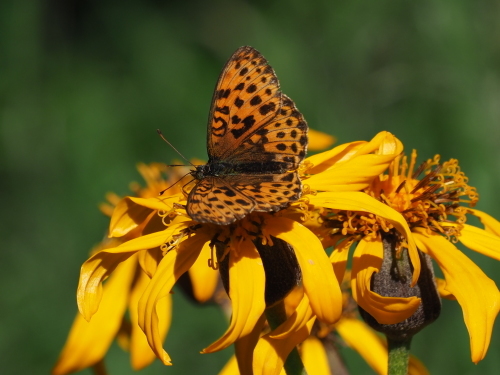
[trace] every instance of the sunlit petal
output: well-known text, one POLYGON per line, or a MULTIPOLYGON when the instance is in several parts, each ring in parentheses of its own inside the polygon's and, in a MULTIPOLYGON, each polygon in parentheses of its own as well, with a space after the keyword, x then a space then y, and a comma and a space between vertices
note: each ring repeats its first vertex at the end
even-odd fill
POLYGON ((361 356, 371 368, 379 374, 383 375, 387 374, 388 353, 386 348, 380 337, 363 322, 354 318, 343 318, 336 324, 335 328, 346 344, 360 354, 361 356))
POLYGON ((235 348, 235 353, 237 361, 237 366, 239 370, 238 375, 253 375, 253 355, 254 349, 260 337, 260 335, 265 326, 266 322, 266 317, 263 313, 260 318, 253 328, 250 334, 244 336, 237 339, 234 344, 235 348))
POLYGON ((178 278, 190 268, 198 256, 205 242, 210 241, 210 235, 200 230, 193 236, 186 239, 178 246, 176 250, 170 251, 166 254, 160 263, 156 272, 147 287, 138 304, 138 319, 139 325, 146 335, 149 344, 157 356, 166 365, 171 365, 169 355, 163 350, 162 343, 162 338, 160 332, 157 305, 160 300, 167 297, 178 278))
MULTIPOLYGON (((337 331, 347 345, 351 348, 358 352, 367 363, 377 374, 386 375, 388 370, 388 353, 386 344, 384 340, 372 330, 363 322, 354 318, 342 318, 335 326, 337 331)), ((414 356, 410 356, 408 372, 409 375, 428 375, 429 373, 423 364, 414 356)))
POLYGON ((296 256, 302 272, 304 289, 310 301, 312 309, 319 319, 328 324, 332 324, 340 318, 342 305, 342 297, 339 284, 336 278, 331 264, 318 238, 310 231, 298 222, 282 217, 272 217, 267 220, 266 225, 267 230, 270 234, 283 240, 293 246, 296 256))
POLYGON ((229 294, 233 308, 230 326, 221 338, 202 351, 208 353, 224 349, 233 343, 239 338, 249 334, 253 329, 255 325, 262 315, 265 309, 264 293, 265 285, 265 275, 262 261, 255 247, 251 241, 243 241, 240 246, 237 253, 233 251, 229 253, 229 275, 230 283, 229 294))
POLYGON ((254 351, 254 361, 253 366, 254 374, 269 375, 278 375, 282 373, 284 364, 289 354, 297 345, 305 340, 309 335, 315 320, 314 316, 306 325, 284 340, 271 338, 267 335, 261 337, 254 351))
POLYGON ((234 354, 219 373, 218 375, 240 375, 240 374, 237 361, 235 356, 234 354))
POLYGON ((346 238, 338 243, 335 247, 333 251, 330 256, 330 260, 333 266, 336 277, 341 286, 347 266, 347 262, 350 248, 353 242, 353 238, 346 238))
POLYGON ((479 210, 473 209, 468 209, 472 214, 479 218, 482 223, 485 227, 485 230, 489 232, 498 236, 500 236, 500 222, 491 216, 479 210))
POLYGON ((456 299, 446 288, 446 280, 439 278, 436 277, 435 279, 438 291, 441 298, 444 298, 450 300, 456 300, 456 299))
POLYGON ((104 286, 103 297, 100 309, 94 316, 92 320, 88 323, 79 313, 76 317, 65 345, 60 355, 59 359, 52 372, 55 375, 61 375, 79 371, 92 366, 102 359, 103 359, 107 351, 120 327, 124 313, 127 307, 128 291, 132 282, 137 264, 136 258, 130 258, 117 267, 115 271, 104 286))
POLYGON ((198 258, 188 272, 191 280, 194 297, 200 302, 205 302, 213 296, 219 279, 219 275, 218 271, 209 266, 208 262, 212 257, 209 241, 204 246, 198 258))
POLYGON ((269 333, 269 338, 282 339, 286 338, 290 335, 297 331, 302 327, 306 325, 308 321, 312 318, 313 312, 310 306, 309 300, 306 294, 303 294, 302 299, 294 312, 290 315, 286 321, 273 331, 269 333))
POLYGON ((313 336, 311 336, 302 343, 301 350, 301 357, 303 361, 304 366, 308 374, 321 375, 331 375, 327 354, 324 346, 320 340, 313 336))
POLYGON ((102 289, 101 283, 108 275, 112 273, 116 266, 140 250, 155 248, 161 245, 176 232, 181 229, 186 227, 185 223, 174 225, 161 232, 154 233, 147 235, 125 242, 117 247, 103 250, 95 254, 82 265, 77 295, 78 308, 86 320, 90 320, 92 316, 97 310, 101 299, 102 289))
MULTIPOLYGON (((142 369, 151 364, 156 357, 153 351, 149 345, 146 337, 144 333, 140 328, 138 324, 138 303, 146 288, 150 279, 145 273, 140 272, 134 284, 134 287, 130 294, 130 308, 131 330, 130 346, 131 362, 132 368, 137 371, 142 369)), ((158 315, 162 317, 159 323, 159 335, 163 343, 170 325, 172 313, 172 299, 170 294, 158 301, 157 308, 158 315)))
POLYGON ((476 363, 483 359, 486 354, 490 341, 494 321, 499 311, 500 305, 500 294, 495 283, 484 274, 482 270, 445 238, 435 234, 428 234, 425 230, 416 229, 415 238, 420 249, 431 256, 439 265, 446 279, 446 289, 455 296, 462 308, 466 325, 470 335, 471 353, 472 361, 476 363))
POLYGON ((351 277, 351 285, 353 297, 360 306, 377 320, 380 324, 396 324, 408 318, 416 311, 420 304, 420 299, 416 297, 384 297, 370 290, 371 280, 373 273, 379 271, 382 264, 383 256, 383 244, 379 241, 367 241, 363 239, 359 242, 354 253, 351 277))
POLYGON ((468 224, 463 224, 463 227, 461 231, 461 234, 458 238, 464 245, 470 249, 494 259, 500 260, 500 237, 497 235, 487 231, 468 224))
POLYGON ((397 156, 402 152, 403 147, 400 141, 389 132, 380 132, 369 142, 362 144, 350 158, 346 160, 338 161, 327 169, 319 173, 317 168, 309 169, 307 173, 315 173, 305 181, 313 190, 326 191, 358 191, 367 187, 373 179, 385 171, 393 160, 397 156))
POLYGON ((323 192, 316 195, 308 197, 309 203, 316 206, 340 210, 357 211, 362 211, 371 213, 380 217, 386 220, 394 226, 400 233, 405 235, 409 246, 408 253, 411 261, 414 268, 412 282, 412 286, 416 285, 420 272, 420 260, 416 246, 407 223, 403 216, 395 210, 366 194, 361 192, 323 192))

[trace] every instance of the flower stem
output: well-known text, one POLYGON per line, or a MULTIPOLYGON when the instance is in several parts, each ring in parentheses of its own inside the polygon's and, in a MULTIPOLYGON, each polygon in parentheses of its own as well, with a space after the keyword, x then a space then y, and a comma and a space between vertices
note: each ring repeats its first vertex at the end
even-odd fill
POLYGON ((412 338, 411 336, 406 339, 400 340, 394 340, 387 337, 388 347, 389 352, 388 365, 388 375, 407 375, 409 362, 410 348, 412 338))
MULTIPOLYGON (((265 312, 267 320, 270 326, 273 330, 287 320, 284 304, 282 301, 268 308, 267 308, 265 312)), ((303 364, 297 349, 296 346, 290 353, 287 358, 284 365, 285 371, 287 375, 307 375, 303 364)))

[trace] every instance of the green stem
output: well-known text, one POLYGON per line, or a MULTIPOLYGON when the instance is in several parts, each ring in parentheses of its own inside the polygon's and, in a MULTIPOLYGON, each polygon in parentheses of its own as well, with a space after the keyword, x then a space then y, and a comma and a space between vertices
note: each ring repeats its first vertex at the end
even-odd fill
POLYGON ((410 346, 412 337, 409 338, 401 340, 393 340, 387 337, 389 355, 388 362, 388 375, 408 375, 408 370, 410 351, 410 346))
MULTIPOLYGON (((267 320, 272 330, 273 330, 287 320, 284 304, 282 301, 268 308, 267 308, 265 312, 267 320)), ((303 364, 299 354, 297 348, 295 347, 288 356, 284 365, 285 370, 287 375, 307 375, 303 364)))

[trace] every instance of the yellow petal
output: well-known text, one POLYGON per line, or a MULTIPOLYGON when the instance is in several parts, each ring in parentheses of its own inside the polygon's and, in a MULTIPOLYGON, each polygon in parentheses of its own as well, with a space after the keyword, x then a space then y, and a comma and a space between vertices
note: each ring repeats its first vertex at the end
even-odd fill
POLYGON ((266 222, 266 229, 271 235, 281 239, 290 244, 294 249, 302 273, 304 290, 310 300, 311 308, 319 319, 328 324, 333 324, 340 318, 342 307, 342 297, 339 284, 336 278, 331 264, 318 238, 310 231, 298 222, 282 217, 270 217, 266 222))
POLYGON ((473 209, 468 209, 472 214, 479 218, 483 225, 485 226, 485 230, 489 232, 498 236, 500 236, 500 222, 491 216, 479 210, 473 209))
POLYGON ((166 365, 171 365, 170 358, 162 346, 162 336, 160 332, 157 306, 161 299, 168 297, 173 286, 180 276, 186 272, 192 265, 198 256, 205 242, 210 241, 211 237, 210 234, 199 229, 194 235, 186 239, 178 245, 177 249, 167 252, 160 263, 156 272, 147 287, 139 301, 138 308, 138 319, 139 325, 146 335, 149 344, 159 359, 166 365))
POLYGON ((178 202, 182 199, 182 195, 178 194, 177 195, 161 196, 150 198, 126 197, 119 202, 114 211, 110 221, 109 237, 120 237, 128 233, 142 224, 153 211, 169 211, 173 209, 173 204, 178 202))
POLYGON ((235 354, 237 361, 239 372, 238 374, 245 375, 253 375, 253 355, 254 349, 260 337, 260 335, 265 326, 266 322, 266 317, 263 313, 260 318, 253 328, 251 333, 236 340, 234 344, 235 350, 235 354))
POLYGON ((425 366, 419 359, 412 355, 410 355, 409 362, 408 371, 408 375, 430 375, 430 373, 425 366))
POLYGON ((235 354, 234 354, 219 373, 218 375, 240 375, 239 368, 238 370, 238 365, 235 354))
POLYGON ((114 248, 106 249, 102 250, 91 257, 82 265, 77 295, 77 299, 79 310, 86 320, 90 320, 92 316, 97 310, 101 299, 102 289, 101 283, 108 275, 112 273, 116 266, 140 250, 155 248, 161 245, 175 233, 180 230, 186 228, 186 224, 182 223, 177 225, 173 225, 161 232, 154 233, 137 238, 126 242, 114 248))
POLYGON ((301 350, 301 357, 303 361, 304 366, 308 374, 321 375, 331 375, 327 354, 325 348, 319 339, 313 336, 311 336, 302 343, 301 350))
POLYGON ((307 169, 307 173, 312 174, 316 174, 321 172, 331 167, 337 163, 344 161, 350 160, 353 156, 357 154, 358 150, 364 146, 368 142, 364 141, 358 141, 356 142, 346 143, 338 146, 330 150, 310 156, 305 160, 305 164, 311 166, 307 169))
POLYGON ((328 134, 309 128, 308 131, 308 149, 311 151, 322 150, 329 147, 336 142, 336 138, 328 134))
POLYGON ((286 321, 274 330, 269 333, 269 337, 275 339, 284 339, 288 337, 306 325, 308 321, 312 318, 313 312, 310 306, 309 300, 306 294, 303 294, 302 299, 294 312, 288 317, 286 321))
POLYGON ((265 309, 264 293, 265 287, 265 275, 262 261, 255 247, 251 241, 245 240, 240 245, 237 254, 234 250, 229 253, 229 276, 230 284, 229 291, 232 307, 232 314, 230 326, 221 338, 202 351, 208 353, 224 349, 233 343, 238 339, 251 333, 258 320, 260 319, 265 309))
POLYGON ((500 237, 495 234, 468 224, 463 224, 463 227, 461 231, 461 235, 457 237, 464 245, 470 249, 494 259, 500 260, 500 237))
POLYGON ((334 250, 330 256, 330 260, 333 266, 336 277, 340 286, 342 284, 347 265, 348 256, 349 254, 349 250, 353 242, 353 238, 346 238, 340 242, 335 246, 334 250))
MULTIPOLYGON (((155 354, 149 345, 146 337, 144 333, 140 328, 138 324, 138 303, 149 282, 149 277, 143 272, 139 272, 130 295, 130 303, 131 333, 130 345, 131 363, 133 369, 137 371, 142 369, 151 364, 156 357, 155 354)), ((164 341, 171 322, 172 308, 172 298, 170 294, 159 300, 156 308, 159 316, 163 317, 159 320, 159 335, 162 342, 164 341)))
POLYGON ((137 265, 136 257, 129 259, 118 266, 113 274, 104 286, 103 297, 100 310, 95 315, 91 322, 87 322, 82 315, 77 314, 65 345, 52 372, 53 375, 63 375, 82 370, 92 366, 103 359, 120 327, 125 313, 128 297, 128 292, 134 276, 137 265))
POLYGON ((453 295, 453 294, 449 292, 446 288, 446 282, 444 279, 438 278, 436 277, 435 279, 437 287, 439 293, 441 298, 444 298, 450 300, 455 300, 456 302, 456 298, 453 295))
POLYGON ((204 246, 197 260, 189 270, 189 274, 191 281, 194 296, 199 302, 203 303, 212 298, 218 283, 219 277, 218 271, 209 266, 208 262, 212 257, 211 249, 208 242, 204 246))
POLYGON ((412 286, 416 285, 420 272, 420 260, 417 249, 410 230, 406 221, 402 215, 390 207, 380 202, 367 194, 360 192, 324 192, 319 193, 314 196, 308 196, 309 203, 315 206, 340 210, 357 211, 362 211, 371 213, 380 217, 386 220, 394 226, 396 230, 406 237, 408 244, 408 253, 411 261, 414 268, 412 280, 412 286))
POLYGON ((115 208, 111 217, 109 231, 109 237, 120 237, 125 235, 142 224, 153 211, 146 207, 135 204, 128 196, 127 198, 122 199, 115 208))
POLYGON ((363 322, 354 318, 346 318, 341 319, 335 326, 336 330, 348 346, 358 352, 370 367, 378 374, 384 375, 387 374, 388 362, 388 353, 386 348, 380 337, 363 322))
POLYGON ((254 361, 253 366, 254 374, 269 375, 278 375, 282 373, 284 364, 289 354, 297 345, 305 340, 309 335, 315 320, 314 316, 306 325, 285 340, 269 338, 269 335, 264 335, 259 341, 254 351, 254 361))
POLYGON ((382 264, 383 256, 383 246, 381 241, 367 241, 362 239, 356 248, 353 258, 351 286, 353 297, 360 306, 377 320, 381 324, 396 324, 408 318, 416 311, 420 304, 420 298, 414 297, 402 298, 404 297, 384 297, 370 290, 371 279, 374 272, 378 272, 382 264))
POLYGON ((446 289, 454 295, 462 308, 466 325, 470 336, 471 353, 472 361, 476 363, 483 359, 486 354, 490 341, 493 324, 500 307, 500 294, 495 283, 484 274, 481 269, 460 251, 450 242, 440 235, 427 233, 421 229, 415 229, 415 239, 419 248, 433 258, 439 265, 446 279, 446 289))
POLYGON ((341 161, 336 161, 329 168, 318 173, 318 168, 307 169, 307 173, 313 174, 304 182, 312 188, 310 189, 321 191, 358 191, 367 187, 373 179, 385 171, 389 165, 402 151, 403 147, 400 141, 390 133, 386 132, 381 132, 374 137, 371 141, 360 145, 359 149, 346 160, 345 158, 341 161))

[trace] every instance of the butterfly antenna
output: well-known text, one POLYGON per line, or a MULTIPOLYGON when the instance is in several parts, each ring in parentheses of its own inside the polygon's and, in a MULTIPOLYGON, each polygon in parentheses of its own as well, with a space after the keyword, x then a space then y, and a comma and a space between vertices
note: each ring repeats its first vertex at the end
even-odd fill
POLYGON ((163 193, 171 188, 181 181, 182 179, 191 173, 192 172, 188 172, 174 183, 165 189, 160 192, 159 195, 159 196, 163 195, 163 193))
MULTIPOLYGON (((172 145, 163 135, 160 129, 157 129, 157 132, 160 137, 173 149, 187 162, 192 166, 195 167, 192 163, 188 160, 172 145)), ((180 166, 178 165, 170 165, 173 166, 180 166)), ((165 190, 167 190, 166 188, 165 190)))

